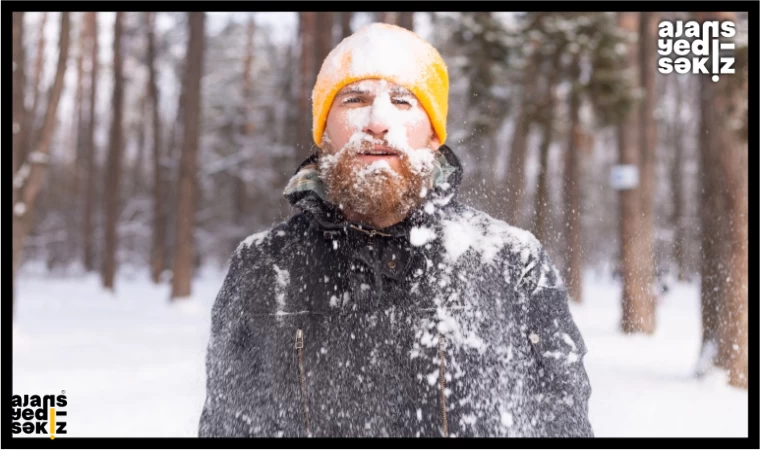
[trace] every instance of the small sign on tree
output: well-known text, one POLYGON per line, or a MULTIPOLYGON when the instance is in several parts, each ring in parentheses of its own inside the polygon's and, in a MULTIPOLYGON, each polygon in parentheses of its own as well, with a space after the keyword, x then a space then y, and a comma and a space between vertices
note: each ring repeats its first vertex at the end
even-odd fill
POLYGON ((639 171, 637 165, 629 164, 623 165, 616 165, 612 167, 610 175, 610 183, 613 188, 617 190, 633 189, 639 185, 639 171))

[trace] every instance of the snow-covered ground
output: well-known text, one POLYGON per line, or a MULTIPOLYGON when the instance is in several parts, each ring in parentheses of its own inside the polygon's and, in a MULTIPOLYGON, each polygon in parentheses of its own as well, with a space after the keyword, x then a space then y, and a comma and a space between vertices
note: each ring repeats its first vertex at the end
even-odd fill
MULTIPOLYGON (((97 276, 61 277, 28 273, 21 275, 16 287, 17 307, 13 335, 13 394, 56 394, 65 389, 68 400, 68 436, 195 436, 204 396, 204 360, 209 328, 209 311, 225 273, 206 269, 195 282, 191 300, 170 305, 168 286, 153 286, 144 275, 120 275, 115 296, 101 290, 97 276)), ((696 285, 675 285, 658 308, 658 332, 653 336, 624 336, 618 332, 620 287, 614 282, 587 274, 584 285, 586 302, 583 306, 572 305, 572 311, 590 351, 585 360, 593 390, 590 405, 590 417, 596 436, 748 436, 748 393, 728 386, 717 375, 699 381, 692 377, 700 342, 699 294, 696 285)))

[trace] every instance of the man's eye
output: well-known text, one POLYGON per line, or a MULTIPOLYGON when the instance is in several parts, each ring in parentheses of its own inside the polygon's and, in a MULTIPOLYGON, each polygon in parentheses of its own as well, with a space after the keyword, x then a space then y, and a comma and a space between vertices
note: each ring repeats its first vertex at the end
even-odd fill
POLYGON ((345 104, 352 103, 357 103, 361 102, 361 99, 357 97, 350 97, 343 100, 344 105, 345 104))
POLYGON ((393 100, 393 103, 396 104, 411 106, 411 102, 407 100, 399 98, 393 100))

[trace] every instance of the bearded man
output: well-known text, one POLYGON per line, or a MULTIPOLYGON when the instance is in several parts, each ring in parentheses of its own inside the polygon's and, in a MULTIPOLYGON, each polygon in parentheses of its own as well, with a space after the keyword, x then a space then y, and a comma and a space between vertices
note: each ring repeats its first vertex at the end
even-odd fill
POLYGON ((414 33, 393 25, 371 24, 343 40, 324 60, 313 91, 313 138, 318 148, 296 171, 283 193, 298 212, 287 221, 245 239, 231 258, 229 271, 213 307, 207 358, 207 394, 200 420, 199 436, 400 436, 409 437, 530 436, 594 436, 587 416, 591 387, 582 361, 587 349, 569 310, 565 286, 540 243, 530 234, 459 202, 456 197, 463 173, 459 160, 445 143, 449 80, 446 67, 437 50, 414 33))

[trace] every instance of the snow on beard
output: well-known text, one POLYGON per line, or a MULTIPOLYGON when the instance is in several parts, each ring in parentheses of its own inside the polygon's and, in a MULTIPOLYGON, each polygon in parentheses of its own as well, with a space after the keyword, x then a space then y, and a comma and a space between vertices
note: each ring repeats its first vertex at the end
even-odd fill
MULTIPOLYGON (((320 176, 324 182, 328 199, 343 209, 368 217, 382 217, 392 214, 405 215, 422 203, 432 184, 432 176, 436 152, 429 148, 413 149, 408 142, 407 129, 427 117, 413 94, 381 79, 378 84, 362 82, 354 84, 359 89, 374 93, 374 101, 368 106, 347 110, 347 121, 353 133, 346 144, 336 152, 326 132, 323 138, 323 151, 319 159, 320 176), (375 145, 382 145, 401 152, 399 170, 395 170, 385 161, 377 161, 370 164, 357 163, 355 156, 362 152, 370 149, 375 145), (363 131, 373 118, 389 125, 384 139, 378 139, 363 131), (392 101, 402 100, 412 105, 409 109, 398 108, 392 101)), ((431 143, 432 135, 427 144, 431 143)))

